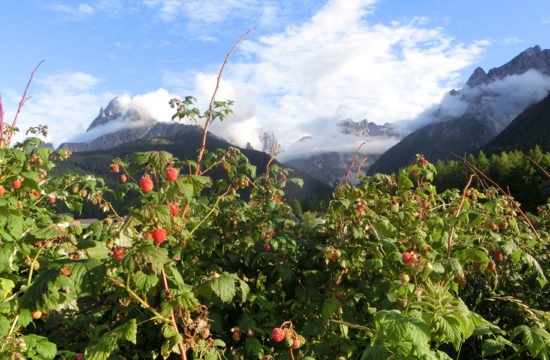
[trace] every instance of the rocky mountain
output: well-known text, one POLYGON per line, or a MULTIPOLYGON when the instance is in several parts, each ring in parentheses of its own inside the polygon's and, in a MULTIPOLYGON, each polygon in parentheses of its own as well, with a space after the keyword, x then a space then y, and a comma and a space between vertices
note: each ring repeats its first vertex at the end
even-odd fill
MULTIPOLYGON (((363 151, 358 154, 354 166, 351 171, 348 180, 353 182, 359 169, 359 175, 365 175, 368 168, 373 162, 377 160, 380 154, 368 150, 368 143, 374 141, 386 141, 392 139, 396 141, 402 138, 401 133, 396 130, 392 124, 387 123, 383 125, 378 125, 365 119, 357 122, 347 119, 338 123, 337 127, 340 136, 345 135, 349 142, 359 144, 363 141, 367 142, 367 152, 363 151), (361 165, 362 160, 366 157, 366 161, 361 165)), ((342 183, 355 154, 355 151, 328 151, 324 152, 320 152, 304 157, 294 158, 290 160, 286 161, 287 164, 303 171, 328 185, 333 186, 338 183, 342 183)), ((301 139, 300 142, 307 143, 315 140, 313 136, 308 136, 301 139)))
POLYGON ((507 63, 486 72, 481 68, 476 69, 462 89, 449 92, 438 106, 429 110, 420 117, 427 124, 412 132, 397 144, 385 152, 369 169, 370 174, 378 172, 386 173, 394 171, 410 163, 417 153, 422 153, 431 161, 454 158, 476 150, 485 145, 502 131, 525 109, 544 98, 550 89, 550 50, 542 50, 538 45, 524 51, 507 63))
POLYGON ((79 137, 82 141, 62 143, 59 147, 69 149, 74 152, 104 150, 112 148, 128 142, 134 141, 145 136, 157 123, 155 119, 134 109, 128 108, 124 98, 115 97, 104 110, 102 107, 99 113, 83 135, 79 137))
POLYGON ((533 148, 537 145, 544 151, 550 151, 550 93, 545 99, 529 107, 510 123, 511 124, 481 149, 486 153, 494 153, 506 150, 521 150, 526 151, 533 148))

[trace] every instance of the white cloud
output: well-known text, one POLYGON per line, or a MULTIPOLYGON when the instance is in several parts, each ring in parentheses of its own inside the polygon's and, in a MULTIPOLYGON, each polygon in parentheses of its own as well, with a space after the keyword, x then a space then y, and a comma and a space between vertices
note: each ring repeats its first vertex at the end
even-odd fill
MULTIPOLYGON (((343 141, 340 146, 349 145, 350 139, 333 139, 329 129, 337 122, 347 118, 358 120, 366 118, 377 123, 394 122, 415 117, 428 107, 438 102, 446 91, 458 85, 460 71, 474 62, 489 43, 482 41, 466 44, 458 43, 440 28, 429 28, 423 19, 406 23, 395 22, 390 25, 370 24, 368 19, 376 0, 331 0, 306 22, 298 26, 291 26, 281 32, 244 42, 239 51, 245 61, 229 63, 221 90, 236 103, 235 117, 214 128, 217 133, 240 145, 259 142, 248 136, 264 131, 274 132, 285 149, 304 136, 310 135, 320 143, 314 146, 343 141)), ((197 74, 193 94, 206 99, 214 88, 215 74, 197 74)), ((187 79, 184 88, 190 87, 187 79)))
POLYGON ((515 45, 520 44, 524 42, 521 38, 517 37, 510 37, 502 40, 501 41, 502 44, 505 45, 515 45))
POLYGON ((203 23, 219 23, 227 20, 228 15, 240 14, 245 15, 257 10, 259 5, 257 1, 253 0, 227 0, 223 1, 211 0, 143 0, 144 4, 158 11, 158 15, 162 21, 170 22, 182 17, 192 21, 203 23))
POLYGON ((550 24, 550 18, 545 18, 540 21, 544 24, 550 24))
MULTIPOLYGON (((44 76, 37 76, 31 85, 28 94, 29 98, 23 108, 17 125, 24 133, 30 126, 48 125, 50 132, 48 141, 58 145, 75 135, 85 131, 91 120, 97 116, 100 107, 113 97, 113 94, 108 92, 98 93, 96 87, 101 80, 89 74, 81 72, 71 72, 44 76)), ((7 96, 5 107, 6 117, 10 122, 15 113, 20 96, 12 90, 6 92, 7 96)), ((22 139, 21 133, 16 139, 22 139)))
POLYGON ((91 5, 86 3, 82 3, 75 5, 66 5, 62 3, 54 3, 45 6, 45 8, 49 10, 67 15, 71 17, 78 18, 86 17, 95 13, 96 9, 91 5))

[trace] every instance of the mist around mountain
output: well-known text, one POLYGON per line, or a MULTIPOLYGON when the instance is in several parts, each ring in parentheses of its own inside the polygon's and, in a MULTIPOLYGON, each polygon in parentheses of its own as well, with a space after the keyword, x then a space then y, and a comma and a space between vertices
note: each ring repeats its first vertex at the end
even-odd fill
POLYGON ((481 149, 488 154, 496 153, 506 150, 516 150, 527 151, 537 146, 543 151, 550 152, 550 93, 545 99, 531 106, 522 113, 510 123, 511 124, 481 149))
MULTIPOLYGON (((501 132, 507 136, 505 141, 499 140, 499 149, 508 149, 506 142, 513 135, 515 144, 521 143, 517 126, 507 132, 503 130, 527 108, 545 98, 550 90, 550 50, 542 50, 538 45, 526 50, 504 65, 487 71, 477 67, 462 89, 449 91, 439 104, 427 110, 415 119, 405 122, 379 125, 364 119, 360 121, 346 119, 336 123, 327 120, 326 127, 302 138, 285 149, 280 149, 279 140, 272 133, 262 132, 257 150, 278 154, 278 159, 298 169, 329 186, 342 182, 356 150, 361 143, 365 143, 351 172, 350 181, 354 180, 359 163, 366 158, 358 175, 369 173, 394 171, 412 161, 417 153, 422 153, 431 161, 450 159, 478 150, 491 142, 501 132)), ((97 116, 84 134, 61 146, 74 152, 108 150, 141 140, 161 142, 160 138, 172 138, 201 133, 198 126, 167 122, 171 114, 165 107, 162 113, 153 111, 140 99, 124 96, 113 99, 97 116)), ((538 128, 546 124, 541 120, 532 134, 538 136, 523 135, 526 149, 536 142, 544 142, 544 132, 538 128)), ((155 94, 158 99, 167 99, 169 94, 155 94)), ((522 126, 523 133, 534 126, 522 126)), ((246 148, 253 149, 249 142, 246 148)))
MULTIPOLYGON (((185 125, 177 123, 162 123, 158 122, 152 127, 146 136, 134 141, 124 143, 113 148, 90 151, 82 151, 74 153, 72 157, 61 163, 56 171, 63 173, 91 173, 106 179, 112 186, 119 182, 118 175, 110 172, 110 165, 115 157, 123 158, 135 152, 156 151, 166 151, 181 159, 196 159, 197 151, 201 144, 202 130, 197 126, 185 125)), ((333 188, 299 170, 294 169, 289 177, 297 177, 302 179, 304 184, 302 188, 292 183, 287 182, 286 193, 289 198, 301 199, 313 196, 329 196, 333 188)), ((268 154, 252 149, 240 148, 241 151, 257 169, 258 175, 263 173, 270 158, 268 154)), ((217 149, 225 149, 233 145, 226 141, 209 133, 206 145, 206 149, 211 152, 217 149)), ((216 179, 226 176, 224 171, 214 169, 210 175, 216 179)), ((275 160, 274 164, 278 164, 275 160)))
POLYGON ((462 89, 449 92, 438 106, 428 110, 407 125, 411 129, 417 128, 397 144, 384 153, 369 169, 369 175, 378 172, 386 173, 394 171, 414 160, 416 153, 423 153, 429 161, 451 159, 477 150, 485 145, 501 132, 521 113, 530 106, 544 99, 550 90, 550 50, 543 50, 538 46, 526 50, 504 65, 485 72, 482 68, 477 68, 462 89))

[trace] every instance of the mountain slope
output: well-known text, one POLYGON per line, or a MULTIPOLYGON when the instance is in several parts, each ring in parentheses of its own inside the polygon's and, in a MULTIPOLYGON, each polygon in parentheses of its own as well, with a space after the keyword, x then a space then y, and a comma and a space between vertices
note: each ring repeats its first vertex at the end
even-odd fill
MULTIPOLYGON (((196 126, 185 125, 176 123, 171 124, 165 123, 157 123, 149 132, 148 136, 135 141, 129 142, 110 149, 76 153, 70 158, 60 165, 59 172, 64 173, 71 171, 81 173, 91 173, 104 178, 111 184, 118 183, 118 177, 109 172, 109 167, 114 157, 124 157, 135 152, 154 151, 167 151, 182 159, 195 159, 197 154, 196 150, 200 147, 201 137, 201 130, 196 126)), ((332 189, 328 186, 299 170, 295 170, 290 176, 302 178, 304 182, 304 187, 300 188, 291 183, 287 183, 287 195, 292 198, 302 198, 310 196, 325 195, 330 193, 332 189)), ((255 150, 241 148, 241 150, 257 168, 259 174, 265 171, 265 167, 269 159, 269 155, 255 150)), ((232 145, 224 140, 212 135, 207 140, 207 150, 214 151, 219 148, 227 148, 232 145)), ((210 174, 216 178, 224 176, 223 171, 214 171, 210 174)))
POLYGON ((475 151, 489 142, 502 131, 525 109, 544 98, 550 88, 550 50, 543 50, 538 46, 526 50, 507 63, 486 73, 483 69, 477 68, 471 76, 463 89, 450 91, 437 108, 428 110, 421 118, 428 119, 428 124, 418 128, 381 156, 369 169, 370 174, 378 172, 388 173, 407 165, 417 153, 423 153, 429 161, 452 158, 454 154, 461 155, 475 151))
POLYGON ((521 150, 526 151, 538 145, 544 151, 550 151, 550 93, 545 99, 538 103, 531 106, 511 122, 509 126, 482 148, 485 153, 493 153, 505 150, 521 150))

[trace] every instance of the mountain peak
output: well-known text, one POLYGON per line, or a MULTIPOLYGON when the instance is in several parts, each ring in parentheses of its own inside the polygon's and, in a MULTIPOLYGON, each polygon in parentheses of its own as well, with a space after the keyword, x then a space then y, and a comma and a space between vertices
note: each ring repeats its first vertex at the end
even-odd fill
POLYGON ((544 74, 550 74, 550 50, 543 50, 537 45, 527 49, 519 54, 510 61, 502 66, 492 69, 488 72, 488 76, 491 80, 504 78, 505 76, 514 75, 520 75, 531 69, 537 70, 544 74))
POLYGON ((512 75, 520 75, 531 69, 537 70, 546 75, 550 75, 550 49, 542 50, 538 44, 523 51, 507 63, 499 67, 493 68, 486 73, 481 67, 476 68, 466 84, 473 87, 487 83, 512 75))
POLYGON ((474 87, 479 85, 488 81, 489 79, 488 75, 482 67, 477 67, 472 74, 468 80, 467 83, 470 87, 474 87))

